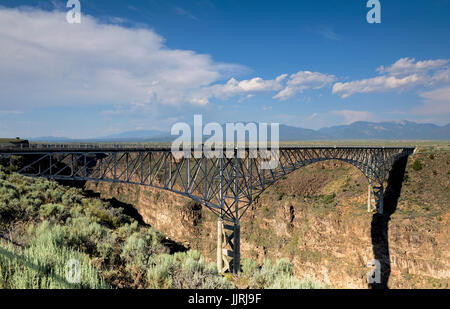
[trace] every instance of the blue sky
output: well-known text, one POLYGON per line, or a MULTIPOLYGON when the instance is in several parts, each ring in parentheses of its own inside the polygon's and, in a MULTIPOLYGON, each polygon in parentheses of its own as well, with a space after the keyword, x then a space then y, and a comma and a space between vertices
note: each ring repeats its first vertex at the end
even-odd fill
POLYGON ((82 24, 69 24, 66 20, 66 1, 9 1, 1 0, 0 6, 0 127, 2 136, 43 136, 94 137, 132 130, 152 129, 167 130, 177 121, 193 122, 193 114, 202 114, 205 121, 256 121, 277 122, 314 129, 361 120, 375 121, 406 120, 447 124, 450 118, 450 1, 381 1, 381 24, 368 24, 366 1, 246 1, 222 0, 175 1, 165 0, 141 1, 81 1, 82 24))

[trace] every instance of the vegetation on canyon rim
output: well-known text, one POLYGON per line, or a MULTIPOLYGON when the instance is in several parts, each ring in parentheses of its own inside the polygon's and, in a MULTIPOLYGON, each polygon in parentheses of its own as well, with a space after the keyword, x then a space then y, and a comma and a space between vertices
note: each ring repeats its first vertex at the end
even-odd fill
POLYGON ((84 196, 81 189, 65 187, 55 182, 42 179, 31 179, 8 171, 0 165, 0 288, 232 288, 236 286, 236 280, 245 281, 250 288, 319 288, 319 285, 309 280, 299 280, 293 276, 293 266, 287 259, 281 259, 273 263, 267 259, 262 267, 252 260, 243 259, 242 274, 239 278, 218 275, 216 266, 205 262, 204 258, 195 250, 171 253, 166 237, 151 227, 140 224, 133 218, 125 214, 123 208, 116 208, 107 201, 84 196), (79 284, 68 283, 66 279, 66 264, 71 259, 79 260, 81 268, 81 280, 79 284))

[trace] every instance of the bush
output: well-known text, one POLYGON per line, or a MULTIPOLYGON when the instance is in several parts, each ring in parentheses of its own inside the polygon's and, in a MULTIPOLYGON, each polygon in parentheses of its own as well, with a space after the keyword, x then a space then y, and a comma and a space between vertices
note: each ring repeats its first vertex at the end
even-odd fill
MULTIPOLYGON (((0 288, 98 288, 109 287, 104 278, 113 285, 126 288, 134 287, 143 288, 199 288, 218 289, 235 287, 227 279, 219 275, 215 263, 206 263, 199 251, 178 252, 169 256, 169 248, 164 245, 164 236, 153 228, 141 226, 133 219, 123 214, 123 209, 113 207, 105 201, 83 197, 82 190, 60 186, 55 182, 42 179, 33 179, 6 173, 0 167, 0 224, 12 224, 19 222, 27 227, 26 232, 20 234, 20 242, 24 244, 24 248, 18 248, 5 240, 0 243, 0 288), (71 259, 76 259, 80 261, 82 276, 80 284, 72 285, 65 279, 67 262, 71 259)), ((293 265, 286 259, 277 260, 274 265, 267 259, 261 268, 252 260, 244 259, 242 267, 244 276, 252 288, 300 287, 311 286, 293 277, 293 265)), ((325 196, 324 200, 333 200, 335 196, 325 196)))
POLYGON ((79 217, 75 218, 68 218, 64 227, 66 235, 66 245, 87 253, 91 255, 95 255, 98 254, 97 246, 102 242, 104 238, 108 236, 108 229, 95 222, 91 222, 88 218, 84 217, 79 217))
POLYGON ((223 278, 218 275, 216 265, 205 263, 200 254, 196 250, 192 250, 185 253, 180 252, 173 255, 165 254, 158 255, 150 259, 150 267, 147 273, 147 287, 152 288, 165 288, 188 289, 204 289, 230 288, 233 286, 223 278))
POLYGON ((64 193, 61 198, 63 205, 68 206, 73 206, 73 205, 81 202, 81 192, 74 188, 71 188, 64 193))
POLYGON ((39 210, 39 214, 45 218, 57 217, 61 217, 61 216, 65 211, 65 206, 60 204, 49 203, 42 206, 41 207, 39 210))
POLYGON ((271 289, 320 289, 324 287, 320 284, 311 280, 311 279, 307 278, 303 280, 299 280, 296 278, 292 276, 281 275, 281 276, 276 277, 276 278, 269 287, 266 288, 271 289))
POLYGON ((258 270, 258 264, 254 261, 250 259, 246 258, 243 259, 242 267, 242 271, 244 275, 251 275, 256 271, 258 270))
POLYGON ((416 159, 413 164, 413 169, 416 171, 418 171, 422 169, 422 165, 420 161, 418 160, 420 159, 416 159))
POLYGON ((276 199, 277 201, 281 201, 283 198, 284 194, 282 193, 277 192, 276 195, 276 199))
POLYGON ((276 266, 275 264, 276 272, 279 273, 293 276, 293 266, 291 262, 287 259, 283 258, 276 261, 276 266))
POLYGON ((140 271, 144 272, 148 264, 148 260, 151 252, 151 248, 149 248, 145 240, 138 232, 135 232, 126 240, 123 246, 121 254, 121 258, 125 260, 128 268, 138 267, 140 271))
POLYGON ((152 288, 157 289, 162 288, 164 289, 171 288, 173 283, 173 274, 175 270, 178 266, 178 262, 174 258, 174 256, 166 254, 163 254, 154 259, 153 264, 148 270, 147 275, 147 282, 148 288, 152 288))
MULTIPOLYGON (((274 265, 270 260, 266 259, 261 269, 255 271, 251 274, 247 275, 249 288, 254 289, 261 289, 265 288, 270 289, 287 289, 285 288, 294 289, 321 288, 321 285, 312 281, 308 278, 304 280, 297 279, 293 274, 293 265, 288 259, 280 259, 276 261, 274 265)), ((245 271, 243 275, 246 275, 245 271)))
POLYGON ((17 289, 43 289, 76 288, 108 288, 108 286, 90 263, 89 258, 81 252, 69 249, 63 246, 64 232, 60 226, 52 226, 46 221, 45 221, 37 227, 32 226, 28 231, 35 232, 28 246, 24 249, 18 248, 3 240, 0 241, 0 279, 2 287, 17 289), (79 261, 80 265, 80 283, 71 282, 67 281, 68 262, 72 259, 79 261))

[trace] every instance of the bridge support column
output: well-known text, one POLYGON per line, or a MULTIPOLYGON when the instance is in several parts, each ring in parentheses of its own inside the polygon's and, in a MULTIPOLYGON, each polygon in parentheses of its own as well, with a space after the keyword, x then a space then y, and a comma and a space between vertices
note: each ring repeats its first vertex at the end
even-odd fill
POLYGON ((376 209, 378 213, 382 214, 383 212, 384 200, 384 188, 382 184, 375 185, 370 182, 369 181, 368 188, 367 211, 371 212, 376 209), (373 206, 371 192, 373 191, 374 195, 374 199, 375 207, 373 206))
POLYGON ((219 217, 217 223, 217 268, 219 273, 223 273, 224 272, 223 263, 223 222, 222 218, 219 217))
POLYGON ((224 223, 223 219, 219 217, 218 221, 217 236, 217 266, 218 272, 222 274, 228 271, 233 273, 238 274, 240 270, 240 225, 236 223, 232 225, 230 224, 224 223))
POLYGON ((371 195, 372 187, 370 183, 368 185, 368 190, 367 207, 367 211, 369 212, 373 211, 372 210, 371 195))
POLYGON ((376 209, 379 214, 383 214, 384 202, 384 189, 382 184, 378 185, 374 185, 373 188, 374 195, 375 199, 375 203, 376 209))
POLYGON ((237 274, 240 272, 240 225, 238 221, 234 226, 234 240, 233 257, 232 273, 237 274))

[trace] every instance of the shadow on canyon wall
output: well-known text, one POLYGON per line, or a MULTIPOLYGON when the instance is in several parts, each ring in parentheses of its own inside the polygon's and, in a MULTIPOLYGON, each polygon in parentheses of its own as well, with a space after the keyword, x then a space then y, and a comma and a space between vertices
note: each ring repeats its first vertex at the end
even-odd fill
POLYGON ((380 282, 368 283, 368 287, 374 289, 387 289, 391 270, 389 246, 389 222, 392 214, 396 211, 398 202, 401 192, 408 157, 404 157, 396 161, 393 166, 389 175, 387 186, 384 195, 384 213, 382 214, 375 213, 372 218, 371 225, 371 233, 372 247, 374 258, 380 262, 380 282))

